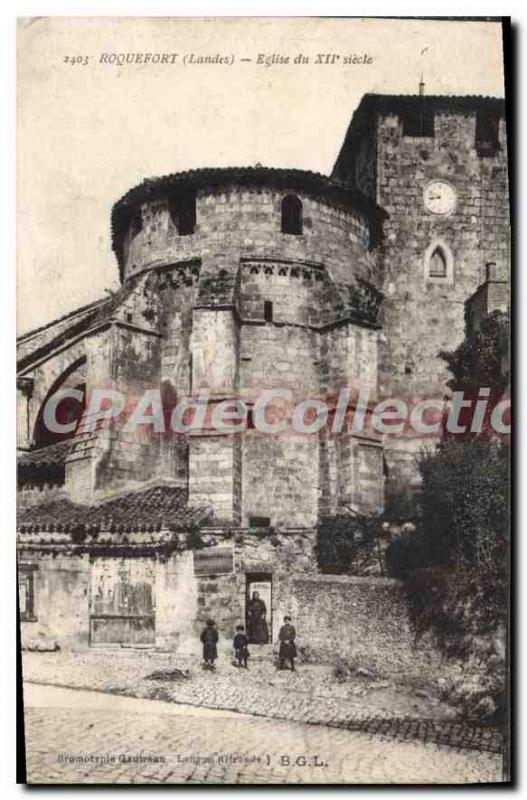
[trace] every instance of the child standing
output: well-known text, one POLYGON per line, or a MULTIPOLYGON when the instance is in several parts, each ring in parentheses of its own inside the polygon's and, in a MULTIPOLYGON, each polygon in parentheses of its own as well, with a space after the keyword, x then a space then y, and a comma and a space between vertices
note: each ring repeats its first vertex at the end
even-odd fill
POLYGON ((213 670, 215 669, 214 661, 217 659, 217 653, 218 631, 216 630, 214 621, 210 619, 207 620, 205 629, 201 633, 200 639, 203 644, 203 659, 205 668, 213 670))
POLYGON ((279 653, 280 664, 279 669, 285 669, 285 661, 288 660, 291 666, 290 669, 295 672, 294 660, 297 654, 295 642, 296 632, 294 627, 291 623, 291 616, 284 616, 284 625, 280 628, 279 635, 280 648, 279 653))
POLYGON ((233 644, 236 658, 237 658, 239 667, 244 666, 247 670, 247 660, 249 656, 248 647, 249 640, 244 631, 244 626, 238 625, 236 628, 237 633, 234 637, 233 644))

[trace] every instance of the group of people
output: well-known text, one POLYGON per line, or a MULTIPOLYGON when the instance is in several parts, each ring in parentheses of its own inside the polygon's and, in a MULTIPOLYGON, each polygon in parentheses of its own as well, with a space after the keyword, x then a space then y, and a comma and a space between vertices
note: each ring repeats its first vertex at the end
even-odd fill
MULTIPOLYGON (((268 629, 266 619, 266 609, 264 603, 255 591, 248 609, 248 629, 247 634, 243 625, 236 626, 236 633, 233 640, 233 648, 238 667, 248 669, 249 648, 249 643, 268 643, 268 629)), ((279 669, 284 669, 287 661, 291 670, 295 672, 295 659, 297 654, 295 642, 296 632, 289 616, 284 616, 278 637, 279 645, 279 669)), ((215 662, 218 657, 217 646, 219 635, 214 621, 209 619, 200 637, 203 647, 203 656, 204 668, 215 670, 215 662)))

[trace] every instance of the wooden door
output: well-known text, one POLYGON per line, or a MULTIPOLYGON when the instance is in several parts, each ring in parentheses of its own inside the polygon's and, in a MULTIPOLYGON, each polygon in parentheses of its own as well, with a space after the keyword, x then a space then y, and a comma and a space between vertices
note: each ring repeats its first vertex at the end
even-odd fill
POLYGON ((119 558, 103 557, 94 559, 91 572, 90 623, 90 643, 94 645, 115 645, 132 646, 151 645, 155 643, 155 600, 154 596, 155 576, 155 560, 140 558, 119 558))

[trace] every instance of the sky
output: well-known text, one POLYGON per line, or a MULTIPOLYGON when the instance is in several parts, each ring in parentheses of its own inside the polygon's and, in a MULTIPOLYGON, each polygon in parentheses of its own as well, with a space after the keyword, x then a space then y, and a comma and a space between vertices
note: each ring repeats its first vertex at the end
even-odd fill
POLYGON ((365 92, 416 94, 422 69, 428 94, 480 94, 500 97, 504 95, 500 25, 495 23, 451 21, 306 18, 46 18, 20 19, 18 33, 17 179, 18 329, 21 334, 99 297, 118 286, 117 264, 111 249, 110 216, 113 203, 144 178, 205 166, 266 165, 330 173, 355 107, 365 92), (101 54, 178 53, 173 63, 101 64, 101 54), (190 63, 190 56, 218 55, 234 63, 214 64, 190 63), (290 63, 257 64, 258 54, 288 58, 290 63), (340 55, 335 63, 316 64, 317 54, 340 55), (368 55, 372 63, 344 64, 344 58, 368 55), (302 54, 310 63, 293 63, 302 54))

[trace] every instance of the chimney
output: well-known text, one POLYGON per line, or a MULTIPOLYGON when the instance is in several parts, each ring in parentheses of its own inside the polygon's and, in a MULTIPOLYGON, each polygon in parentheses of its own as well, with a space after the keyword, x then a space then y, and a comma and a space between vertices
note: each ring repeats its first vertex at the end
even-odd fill
POLYGON ((485 265, 485 282, 491 281, 497 279, 497 267, 496 262, 487 262, 485 265))

